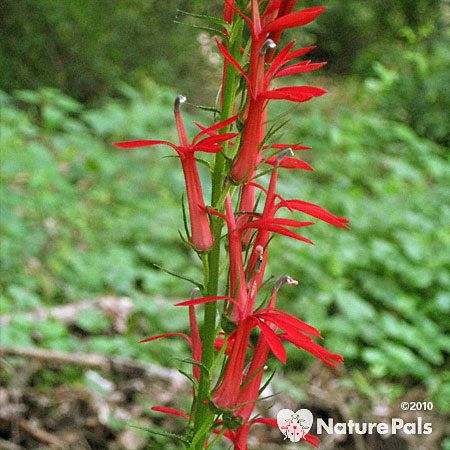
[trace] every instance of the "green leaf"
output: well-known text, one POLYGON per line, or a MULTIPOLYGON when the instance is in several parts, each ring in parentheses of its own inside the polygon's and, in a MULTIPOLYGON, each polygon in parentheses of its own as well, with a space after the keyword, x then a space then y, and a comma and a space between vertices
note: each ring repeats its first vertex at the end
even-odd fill
POLYGON ((180 279, 188 282, 196 286, 200 289, 203 290, 203 285, 200 283, 188 277, 181 275, 178 274, 168 269, 166 269, 159 265, 155 263, 151 263, 151 265, 160 270, 168 274, 180 279))
POLYGON ((184 444, 189 445, 189 441, 187 441, 184 437, 177 434, 161 430, 160 430, 144 427, 133 425, 128 425, 133 428, 139 429, 147 432, 153 434, 166 437, 175 439, 183 443, 184 444))
POLYGON ((211 33, 214 35, 220 35, 225 38, 227 36, 222 31, 209 27, 192 24, 180 21, 174 20, 174 23, 180 24, 186 26, 196 29, 197 29, 211 33))
POLYGON ((198 383, 196 379, 190 374, 186 372, 181 369, 178 369, 178 371, 190 381, 193 385, 196 390, 198 386, 198 383))
POLYGON ((184 104, 203 110, 210 112, 212 112, 215 114, 220 114, 220 110, 214 107, 211 107, 187 102, 184 104))
POLYGON ((176 357, 172 359, 174 359, 181 362, 197 366, 201 368, 208 374, 210 373, 209 369, 203 364, 202 363, 191 358, 180 358, 176 357))
POLYGON ((276 370, 275 368, 269 377, 263 385, 259 390, 259 395, 261 395, 268 386, 272 380, 276 372, 276 370))
POLYGON ((184 14, 184 15, 200 19, 211 23, 220 26, 227 28, 229 32, 229 25, 225 20, 211 16, 208 15, 196 14, 177 9, 177 12, 184 14))

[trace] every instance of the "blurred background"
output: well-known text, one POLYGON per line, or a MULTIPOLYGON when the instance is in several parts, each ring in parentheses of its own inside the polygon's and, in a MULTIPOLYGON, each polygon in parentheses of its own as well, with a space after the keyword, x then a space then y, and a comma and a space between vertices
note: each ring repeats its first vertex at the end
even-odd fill
MULTIPOLYGON (((137 344, 138 340, 153 334, 186 331, 187 317, 171 305, 187 297, 192 285, 157 268, 201 280, 200 263, 177 236, 183 225, 180 209, 183 181, 177 161, 164 149, 123 152, 111 147, 113 141, 141 138, 175 139, 171 105, 176 94, 187 95, 186 119, 211 123, 211 114, 193 105, 214 107, 221 73, 220 60, 212 40, 215 30, 205 30, 201 21, 182 12, 221 16, 221 1, 141 0, 2 0, 0 16, 1 189, 0 410, 0 449, 178 449, 175 441, 127 425, 180 432, 180 422, 148 412, 151 405, 158 404, 189 410, 189 386, 177 370, 188 351, 184 341, 174 338, 152 344, 137 344)), ((282 291, 281 305, 323 331, 326 348, 345 355, 345 367, 333 372, 303 353, 290 348, 288 367, 280 367, 270 390, 280 394, 259 405, 272 418, 280 408, 306 406, 317 416, 342 421, 388 421, 395 416, 414 423, 419 415, 434 425, 432 435, 364 436, 323 436, 322 449, 450 449, 450 439, 445 437, 446 415, 450 410, 449 340, 450 308, 449 195, 450 173, 448 160, 450 95, 449 2, 442 0, 326 0, 301 4, 329 7, 328 11, 306 29, 291 30, 284 39, 296 39, 300 45, 318 45, 310 58, 329 63, 323 70, 297 81, 326 88, 330 94, 297 107, 286 103, 273 105, 273 120, 286 112, 290 122, 276 140, 300 142, 315 148, 304 156, 317 170, 312 173, 282 173, 280 190, 287 197, 311 201, 351 220, 350 232, 319 224, 308 232, 317 245, 312 248, 278 237, 274 244, 268 273, 276 276, 287 273, 301 282, 299 288, 282 291), (401 401, 433 402, 432 411, 401 411, 401 401)), ((288 448, 277 432, 256 428, 249 447, 263 449, 288 448)))

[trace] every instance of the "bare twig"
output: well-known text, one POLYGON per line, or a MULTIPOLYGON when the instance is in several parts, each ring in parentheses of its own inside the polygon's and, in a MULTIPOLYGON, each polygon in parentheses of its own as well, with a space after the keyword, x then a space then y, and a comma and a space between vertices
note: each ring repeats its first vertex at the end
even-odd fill
POLYGON ((23 450, 23 447, 20 446, 14 443, 0 438, 0 450, 23 450))
POLYGON ((159 378, 181 384, 185 381, 178 371, 125 358, 116 357, 110 358, 99 354, 78 352, 70 353, 52 350, 35 348, 19 348, 0 345, 0 357, 11 356, 15 356, 32 359, 43 362, 58 364, 69 364, 76 365, 87 368, 97 369, 105 371, 130 372, 137 372, 143 376, 151 378, 159 378))
POLYGON ((20 420, 19 425, 20 429, 31 436, 36 440, 42 443, 47 444, 54 448, 61 449, 66 449, 66 444, 61 440, 57 437, 51 434, 45 430, 34 425, 24 420, 20 420))
POLYGON ((4 326, 9 324, 13 318, 18 316, 19 314, 23 317, 35 321, 44 321, 52 319, 67 324, 74 324, 79 313, 86 310, 94 308, 101 310, 110 318, 117 332, 122 333, 126 331, 128 318, 133 309, 133 303, 131 299, 127 297, 117 297, 107 296, 83 301, 62 306, 58 306, 53 308, 39 308, 35 310, 21 314, 19 313, 12 315, 0 315, 0 326, 4 326))

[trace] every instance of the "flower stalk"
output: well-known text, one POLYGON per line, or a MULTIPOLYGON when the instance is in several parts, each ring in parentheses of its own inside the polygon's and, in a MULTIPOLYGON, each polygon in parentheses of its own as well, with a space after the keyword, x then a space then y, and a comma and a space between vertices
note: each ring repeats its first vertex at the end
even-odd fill
MULTIPOLYGON (((183 337, 191 348, 193 396, 190 414, 165 406, 155 406, 152 411, 172 415, 189 422, 182 440, 188 450, 211 448, 221 439, 230 440, 235 450, 247 450, 247 439, 252 427, 257 424, 276 426, 274 418, 255 418, 255 408, 271 357, 287 364, 286 345, 292 345, 313 355, 331 368, 343 362, 342 357, 327 350, 314 340, 321 339, 320 331, 275 305, 282 285, 297 286, 297 281, 285 275, 279 278, 267 293, 264 286, 270 245, 274 236, 279 235, 307 244, 314 244, 311 240, 296 231, 312 226, 316 222, 276 216, 282 208, 293 215, 302 214, 339 228, 347 228, 347 220, 331 213, 320 206, 298 199, 285 199, 277 193, 278 180, 285 170, 314 170, 311 166, 296 156, 298 151, 309 150, 305 145, 267 142, 266 124, 271 102, 282 100, 301 103, 323 95, 324 89, 306 85, 273 87, 279 79, 320 69, 325 63, 313 63, 309 60, 295 62, 314 47, 296 49, 293 41, 280 49, 280 38, 286 29, 308 25, 325 10, 321 6, 295 11, 297 0, 242 1, 224 0, 223 23, 225 39, 216 39, 217 47, 224 60, 220 96, 218 122, 206 128, 198 124, 200 131, 190 142, 180 108, 186 97, 177 95, 174 105, 175 122, 179 144, 158 140, 139 140, 114 144, 122 149, 166 145, 176 151, 181 162, 189 211, 190 230, 187 242, 199 256, 203 267, 204 277, 201 290, 193 291, 190 300, 179 302, 175 306, 188 308, 190 334, 172 333, 150 337, 141 342, 149 342, 168 337, 183 337), (198 151, 213 154, 210 205, 206 206, 195 155, 198 151), (256 182, 255 176, 271 172, 266 187, 256 182), (227 270, 224 279, 220 280, 224 266, 227 270), (203 321, 197 322, 203 308, 203 321), (256 200, 257 193, 261 200, 259 207, 256 200), (239 10, 244 3, 248 8, 239 10)), ((302 439, 314 447, 318 447, 318 438, 308 434, 302 439)))

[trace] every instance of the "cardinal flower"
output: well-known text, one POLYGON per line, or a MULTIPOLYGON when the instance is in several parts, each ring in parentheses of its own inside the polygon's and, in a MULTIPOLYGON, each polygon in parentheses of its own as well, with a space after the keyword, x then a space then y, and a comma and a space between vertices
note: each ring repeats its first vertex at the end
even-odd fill
MULTIPOLYGON (((299 200, 284 200, 276 191, 279 168, 313 170, 310 166, 302 160, 292 157, 293 150, 305 150, 304 146, 290 146, 277 156, 263 159, 265 163, 274 166, 271 176, 269 187, 267 190, 256 183, 251 183, 257 188, 263 190, 266 194, 266 199, 263 212, 259 223, 266 224, 266 226, 255 227, 255 222, 253 222, 253 228, 258 228, 258 232, 255 238, 252 251, 247 265, 246 276, 251 278, 250 282, 255 285, 254 291, 258 289, 263 281, 268 251, 268 244, 270 237, 270 232, 275 232, 312 244, 311 240, 290 231, 285 228, 281 229, 281 225, 295 224, 287 219, 276 219, 275 215, 282 208, 287 208, 290 212, 299 211, 318 219, 340 228, 348 228, 345 224, 349 221, 336 216, 326 210, 315 204, 299 200), (263 255, 259 252, 261 248, 264 249, 263 255), (255 271, 257 265, 259 270, 255 271)), ((273 147, 279 149, 285 148, 288 144, 274 144, 273 147)), ((313 222, 297 222, 297 226, 311 224, 313 222)), ((250 302, 254 302, 254 299, 250 298, 250 302)))
MULTIPOLYGON (((258 398, 262 378, 265 372, 265 368, 270 351, 272 351, 284 363, 286 357, 280 339, 288 341, 312 354, 330 366, 335 367, 335 363, 340 363, 343 361, 341 356, 332 353, 314 342, 309 335, 311 334, 320 336, 317 330, 289 315, 281 312, 278 318, 266 316, 264 320, 264 313, 260 316, 266 323, 267 328, 261 329, 262 333, 259 338, 249 366, 243 378, 243 384, 239 394, 237 402, 242 405, 233 415, 241 417, 244 423, 248 421, 258 398), (284 327, 289 331, 278 334, 272 333, 277 330, 277 319, 280 327, 284 327), (287 322, 283 323, 286 318, 287 322)), ((295 286, 299 283, 290 277, 285 275, 278 279, 273 288, 269 304, 266 311, 270 313, 280 311, 275 308, 275 304, 279 289, 285 284, 295 286)))
MULTIPOLYGON (((202 348, 202 344, 200 336, 199 329, 197 322, 195 313, 195 309, 192 304, 189 308, 190 336, 184 333, 167 333, 147 338, 140 341, 142 343, 154 341, 162 338, 173 337, 183 337, 189 344, 191 348, 192 352, 192 357, 194 361, 201 361, 202 348)), ((194 364, 193 369, 193 375, 198 381, 200 378, 200 367, 194 364)), ((191 300, 196 299, 199 293, 199 289, 195 288, 191 294, 191 300)))
POLYGON ((191 234, 190 241, 196 250, 200 252, 208 251, 212 246, 214 242, 205 205, 199 176, 195 156, 195 152, 200 151, 211 153, 216 153, 222 150, 222 143, 236 136, 236 133, 214 134, 215 132, 224 128, 231 124, 237 117, 231 117, 231 118, 207 128, 202 129, 195 137, 191 143, 189 142, 183 120, 180 111, 180 104, 184 102, 186 98, 182 96, 178 96, 175 101, 174 108, 175 119, 179 138, 179 146, 167 141, 157 140, 138 140, 127 142, 114 143, 117 147, 126 148, 134 148, 158 145, 166 145, 174 149, 177 153, 180 159, 184 175, 188 203, 190 216, 191 230, 191 234))
MULTIPOLYGON (((244 128, 238 155, 232 166, 230 175, 232 180, 238 184, 248 180, 252 175, 256 166, 263 134, 261 130, 265 122, 267 100, 272 99, 283 99, 298 102, 304 102, 327 93, 322 89, 310 86, 293 86, 270 90, 270 82, 279 68, 290 60, 298 57, 307 52, 310 48, 288 54, 294 43, 282 50, 266 73, 265 69, 266 55, 276 47, 276 42, 268 36, 274 32, 279 40, 279 35, 284 29, 306 25, 312 21, 323 12, 326 8, 309 8, 293 13, 289 13, 295 5, 290 2, 273 1, 269 3, 261 18, 259 12, 259 4, 257 0, 251 0, 252 20, 227 1, 228 7, 245 19, 250 27, 252 42, 250 54, 249 69, 247 73, 230 54, 226 48, 216 40, 219 49, 227 62, 233 65, 242 75, 246 79, 248 87, 248 104, 244 118, 244 128)), ((318 69, 324 63, 312 64, 308 60, 300 67, 295 66, 290 72, 279 76, 292 75, 318 69)))
MULTIPOLYGON (((312 340, 313 337, 322 338, 320 332, 315 328, 296 317, 275 307, 276 296, 279 288, 283 283, 296 284, 292 279, 283 277, 282 282, 278 282, 275 286, 268 307, 261 309, 257 312, 240 319, 237 324, 237 328, 233 334, 233 342, 231 351, 229 355, 222 380, 212 396, 214 403, 219 407, 225 409, 234 409, 247 402, 253 403, 258 399, 255 395, 256 381, 249 387, 245 388, 245 383, 258 375, 258 371, 265 362, 270 351, 281 363, 286 363, 286 352, 283 341, 290 342, 296 346, 307 351, 330 366, 335 367, 336 363, 342 363, 343 359, 340 355, 333 354, 312 340), (258 327, 260 331, 260 338, 250 366, 244 379, 244 369, 249 342, 251 331, 258 327), (281 330, 280 334, 275 333, 277 329, 281 330)), ((231 297, 223 296, 207 297, 186 301, 175 306, 194 306, 215 301, 228 300, 234 302, 231 297)), ((242 416, 248 418, 248 412, 242 416)), ((238 311, 240 306, 236 304, 238 311)))
POLYGON ((236 322, 245 318, 253 313, 253 307, 257 292, 252 287, 252 281, 247 285, 242 254, 242 244, 243 234, 247 230, 256 229, 269 239, 271 233, 277 233, 312 244, 310 240, 290 230, 285 227, 303 227, 313 225, 315 222, 301 222, 295 220, 271 217, 259 217, 255 214, 240 215, 236 221, 234 216, 230 196, 228 195, 225 202, 226 210, 226 215, 222 214, 210 208, 207 210, 212 214, 222 218, 227 223, 228 231, 229 256, 230 272, 229 278, 230 284, 230 295, 235 299, 232 320, 236 322), (250 216, 253 220, 248 220, 250 216))

